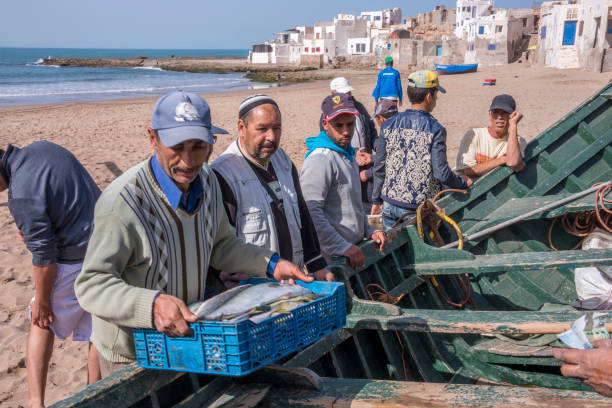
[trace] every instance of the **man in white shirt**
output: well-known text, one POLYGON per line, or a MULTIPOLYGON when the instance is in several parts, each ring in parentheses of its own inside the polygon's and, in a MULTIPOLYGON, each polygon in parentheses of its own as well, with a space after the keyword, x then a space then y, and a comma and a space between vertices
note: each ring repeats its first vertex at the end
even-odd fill
POLYGON ((486 128, 480 128, 470 129, 463 137, 457 157, 456 172, 472 178, 480 177, 496 167, 503 165, 508 166, 518 173, 526 167, 523 159, 526 141, 518 135, 518 125, 523 115, 516 110, 516 103, 511 95, 497 95, 493 100, 489 110, 490 125, 486 128))

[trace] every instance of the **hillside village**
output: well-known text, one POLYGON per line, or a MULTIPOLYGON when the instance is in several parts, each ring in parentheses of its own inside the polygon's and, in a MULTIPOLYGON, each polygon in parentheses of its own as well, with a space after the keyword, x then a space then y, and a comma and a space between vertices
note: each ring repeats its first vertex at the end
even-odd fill
POLYGON ((339 14, 330 21, 317 22, 310 26, 300 26, 275 33, 274 39, 253 46, 249 54, 249 62, 253 64, 276 64, 318 67, 337 66, 346 63, 370 66, 381 65, 385 57, 392 56, 397 65, 432 68, 435 64, 478 64, 482 66, 502 65, 529 58, 529 62, 557 68, 579 68, 599 72, 612 71, 612 0, 573 0, 534 2, 533 7, 526 9, 495 9, 494 0, 457 0, 455 9, 437 5, 432 11, 412 17, 403 17, 401 8, 362 12, 358 15, 339 14))

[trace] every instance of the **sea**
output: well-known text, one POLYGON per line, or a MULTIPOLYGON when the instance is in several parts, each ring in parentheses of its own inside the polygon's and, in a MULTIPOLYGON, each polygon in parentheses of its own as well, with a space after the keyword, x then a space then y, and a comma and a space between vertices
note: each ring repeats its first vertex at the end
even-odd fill
POLYGON ((140 56, 151 58, 164 58, 175 56, 228 58, 227 57, 247 58, 249 49, 75 49, 53 48, 0 48, 0 106, 6 106, 88 101, 157 96, 178 89, 194 92, 207 93, 239 89, 257 88, 261 86, 248 80, 243 73, 214 74, 210 73, 196 73, 165 71, 158 68, 98 68, 45 66, 37 64, 48 58, 132 58, 140 56))

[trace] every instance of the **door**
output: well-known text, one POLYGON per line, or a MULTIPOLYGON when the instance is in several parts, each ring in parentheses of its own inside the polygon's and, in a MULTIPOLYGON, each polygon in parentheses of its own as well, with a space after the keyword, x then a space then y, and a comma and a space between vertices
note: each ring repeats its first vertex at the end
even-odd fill
POLYGON ((436 56, 442 56, 442 45, 437 45, 436 48, 436 56))
POLYGON ((562 45, 565 46, 575 45, 575 41, 576 27, 577 21, 566 21, 565 23, 563 35, 563 40, 562 45))

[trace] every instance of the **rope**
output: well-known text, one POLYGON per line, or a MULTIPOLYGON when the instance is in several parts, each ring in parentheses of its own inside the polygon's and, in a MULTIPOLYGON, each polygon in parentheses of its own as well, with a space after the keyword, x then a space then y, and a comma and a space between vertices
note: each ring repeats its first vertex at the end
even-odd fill
POLYGON ((586 211, 574 213, 568 213, 556 218, 552 221, 548 231, 548 240, 550 248, 558 252, 552 241, 552 230, 559 220, 563 229, 567 234, 577 237, 582 238, 571 250, 578 249, 582 244, 583 239, 591 233, 597 226, 612 234, 612 210, 605 207, 606 203, 611 203, 612 201, 604 196, 612 189, 612 185, 607 184, 598 189, 595 194, 595 209, 590 211, 586 211))
MULTIPOLYGON (((416 210, 417 230, 420 238, 424 241, 425 235, 423 225, 423 220, 427 223, 433 233, 433 237, 439 247, 443 246, 444 242, 438 230, 439 223, 436 223, 433 218, 434 213, 442 220, 447 222, 456 231, 458 238, 458 249, 463 249, 463 236, 459 227, 450 217, 445 214, 445 211, 435 204, 435 201, 442 195, 449 192, 459 192, 467 195, 467 190, 452 189, 448 189, 440 192, 431 200, 424 201, 416 210)), ((444 294, 440 285, 434 276, 430 276, 430 280, 440 297, 448 304, 458 308, 463 308, 469 301, 476 309, 476 305, 471 296, 471 288, 468 273, 461 275, 454 275, 465 297, 457 303, 444 294)))

